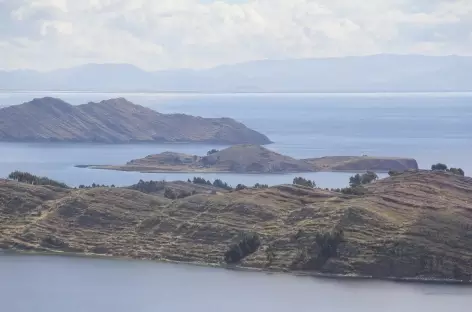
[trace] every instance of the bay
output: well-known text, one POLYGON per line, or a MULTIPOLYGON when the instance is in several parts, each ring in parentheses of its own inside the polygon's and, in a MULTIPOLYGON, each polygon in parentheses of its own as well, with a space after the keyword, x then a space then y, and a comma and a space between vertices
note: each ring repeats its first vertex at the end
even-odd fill
POLYGON ((2 311, 21 312, 41 311, 54 312, 129 312, 180 311, 213 312, 267 311, 278 312, 294 311, 305 312, 317 311, 356 312, 418 312, 467 311, 472 304, 472 288, 464 286, 408 284, 374 281, 353 281, 297 277, 286 274, 270 274, 232 271, 193 266, 137 261, 40 256, 0 255, 0 293, 2 311))
MULTIPOLYGON (((232 117, 267 135, 274 143, 266 147, 295 158, 319 157, 333 155, 359 155, 412 157, 417 159, 421 168, 429 168, 433 163, 444 162, 450 166, 463 168, 466 174, 472 172, 472 165, 469 161, 469 156, 472 151, 472 118, 471 93, 343 94, 172 94, 45 92, 13 92, 0 94, 0 105, 15 105, 38 97, 49 96, 58 97, 73 104, 78 104, 118 97, 124 97, 138 104, 150 107, 162 113, 183 113, 207 117, 232 117)), ((73 186, 95 183, 103 184, 128 185, 142 180, 179 180, 191 178, 196 174, 150 174, 104 171, 74 168, 76 164, 121 164, 133 159, 169 150, 193 154, 204 154, 212 148, 224 148, 225 146, 182 144, 101 145, 97 144, 48 144, 0 143, 0 176, 5 176, 13 170, 23 170, 61 180, 73 186)), ((198 174, 210 180, 219 178, 233 185, 240 183, 248 185, 263 183, 271 185, 287 183, 300 174, 272 175, 198 174)), ((320 187, 342 187, 347 185, 350 173, 309 173, 302 176, 315 180, 320 187)))

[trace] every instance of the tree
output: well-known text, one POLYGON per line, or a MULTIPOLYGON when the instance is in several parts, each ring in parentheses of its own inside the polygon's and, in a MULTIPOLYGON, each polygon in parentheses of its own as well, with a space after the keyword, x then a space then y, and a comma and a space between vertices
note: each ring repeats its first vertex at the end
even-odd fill
POLYGON ((462 176, 465 176, 465 171, 464 173, 463 169, 459 168, 450 168, 448 171, 454 174, 462 176))
POLYGON ((229 249, 225 253, 224 258, 225 262, 231 264, 240 262, 244 258, 257 251, 261 244, 260 238, 257 233, 243 233, 239 238, 239 239, 235 244, 231 245, 229 249))
POLYGON ((207 156, 210 156, 211 155, 219 152, 219 150, 215 149, 213 149, 207 152, 207 156))
POLYGON ((378 175, 374 172, 371 172, 369 171, 364 174, 360 175, 361 174, 357 174, 354 176, 350 177, 350 181, 349 183, 351 187, 357 187, 362 185, 369 184, 377 180, 378 179, 378 175))
POLYGON ((309 180, 302 177, 296 177, 295 179, 294 177, 293 183, 294 185, 298 185, 312 188, 316 187, 316 185, 315 181, 309 180))
POLYGON ((9 174, 8 179, 14 180, 21 183, 26 183, 36 185, 46 185, 63 188, 70 188, 66 184, 50 179, 46 177, 41 177, 25 172, 16 171, 9 174))
POLYGON ((242 184, 238 184, 236 188, 236 191, 238 191, 242 190, 247 189, 247 186, 246 186, 242 184))
POLYGON ((217 179, 213 182, 213 186, 224 189, 229 190, 233 189, 231 188, 233 187, 229 186, 225 181, 224 183, 221 179, 217 179))
POLYGON ((256 183, 254 186, 254 188, 259 189, 265 189, 270 187, 266 184, 262 184, 256 183))
POLYGON ((446 171, 448 170, 448 166, 444 164, 440 163, 437 164, 433 165, 432 164, 431 170, 434 171, 446 171))

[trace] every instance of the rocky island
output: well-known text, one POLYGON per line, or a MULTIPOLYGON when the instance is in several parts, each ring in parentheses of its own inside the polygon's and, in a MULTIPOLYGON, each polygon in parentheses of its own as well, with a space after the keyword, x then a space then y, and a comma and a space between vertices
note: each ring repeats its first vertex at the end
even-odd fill
POLYGON ((241 123, 229 118, 207 118, 197 117, 181 114, 161 114, 151 109, 134 104, 122 98, 108 100, 97 103, 91 103, 75 106, 55 98, 46 97, 19 105, 0 108, 0 141, 19 142, 79 142, 112 143, 155 142, 159 143, 170 142, 181 142, 219 144, 268 144, 272 142, 264 135, 247 127, 241 123))
MULTIPOLYGON (((180 187, 188 188, 186 194, 174 200, 158 192, 165 190, 165 194, 174 190, 175 184, 142 182, 130 188, 101 187, 73 189, 46 179, 26 180, 32 183, 0 179, 0 248, 13 251, 68 253, 182 262, 217 266, 251 268, 264 270, 298 272, 308 274, 339 274, 380 278, 449 279, 470 281, 472 272, 472 179, 448 172, 430 171, 411 171, 398 174, 365 186, 366 191, 361 195, 348 195, 338 192, 296 185, 288 185, 217 192, 210 192, 205 188, 187 192, 193 187, 193 183, 179 182, 180 187), (35 182, 57 185, 31 185, 35 182)), ((25 175, 15 175, 18 180, 24 181, 25 175)))
POLYGON ((249 173, 285 173, 331 171, 341 171, 350 172, 363 171, 386 172, 392 170, 397 171, 418 170, 417 160, 405 158, 377 157, 355 157, 335 156, 312 159, 297 159, 277 153, 261 146, 246 144, 233 146, 219 151, 215 150, 209 151, 206 156, 201 156, 170 152, 165 152, 160 154, 150 155, 141 159, 131 160, 127 164, 115 166, 103 165, 77 165, 83 168, 154 173, 159 172, 193 172, 197 173, 214 172, 249 173))

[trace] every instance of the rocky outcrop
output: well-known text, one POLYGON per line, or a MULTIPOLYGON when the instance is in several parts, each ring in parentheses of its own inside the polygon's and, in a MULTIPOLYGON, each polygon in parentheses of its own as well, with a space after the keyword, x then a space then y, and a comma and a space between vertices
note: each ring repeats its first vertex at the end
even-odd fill
POLYGON ((20 105, 7 107, 0 109, 0 141, 39 142, 88 142, 111 143, 154 142, 182 142, 224 144, 267 144, 271 141, 265 136, 230 118, 207 118, 197 117, 181 114, 161 114, 153 110, 132 103, 122 98, 75 106, 69 104, 59 99, 51 98, 42 98, 20 105))

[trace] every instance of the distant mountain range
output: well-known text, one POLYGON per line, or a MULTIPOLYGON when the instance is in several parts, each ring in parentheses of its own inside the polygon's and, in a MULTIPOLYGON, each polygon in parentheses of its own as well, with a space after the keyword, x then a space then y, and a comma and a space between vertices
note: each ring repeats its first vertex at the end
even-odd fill
POLYGON ((373 56, 286 60, 263 60, 231 65, 226 65, 204 70, 174 70, 149 72, 128 64, 89 64, 77 67, 46 72, 40 72, 27 70, 7 71, 0 71, 0 89, 5 90, 58 91, 67 91, 150 92, 421 92, 472 91, 472 57, 458 56, 385 55, 373 56))

